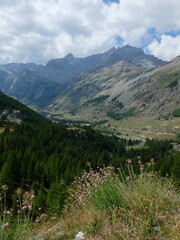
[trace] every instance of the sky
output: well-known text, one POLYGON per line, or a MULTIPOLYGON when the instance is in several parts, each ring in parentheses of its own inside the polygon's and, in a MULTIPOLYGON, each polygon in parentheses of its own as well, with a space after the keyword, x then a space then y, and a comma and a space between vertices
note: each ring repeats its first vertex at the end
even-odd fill
POLYGON ((45 0, 0 0, 0 64, 15 62, 24 62, 22 63, 33 62, 43 64, 53 58, 62 58, 70 52, 77 57, 83 57, 102 52, 114 47, 129 45, 142 48, 146 53, 168 61, 180 54, 180 0, 45 0))

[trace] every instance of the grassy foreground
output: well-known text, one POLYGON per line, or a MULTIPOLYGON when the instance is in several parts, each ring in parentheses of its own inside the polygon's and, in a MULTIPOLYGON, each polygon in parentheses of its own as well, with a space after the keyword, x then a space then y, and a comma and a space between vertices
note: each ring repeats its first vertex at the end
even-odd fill
MULTIPOLYGON (((62 217, 59 219, 50 220, 46 222, 27 225, 27 221, 16 229, 16 238, 11 239, 75 239, 76 234, 81 230, 84 234, 84 239, 165 239, 169 239, 178 240, 180 235, 180 196, 172 181, 168 177, 162 178, 153 171, 154 164, 153 159, 147 166, 143 166, 139 156, 139 174, 135 174, 130 159, 127 160, 127 169, 115 169, 110 166, 103 169, 99 168, 95 171, 91 170, 88 173, 84 171, 82 176, 75 180, 69 189, 69 196, 66 202, 62 217)), ((3 236, 2 231, 8 231, 8 227, 1 229, 1 236, 3 236)))
MULTIPOLYGON (((67 239, 72 239, 76 232, 80 230, 85 233, 85 239, 170 239, 179 239, 180 233, 180 201, 179 196, 174 187, 172 181, 167 178, 162 178, 151 171, 145 171, 139 160, 140 166, 140 175, 135 175, 131 164, 131 160, 128 160, 127 167, 127 174, 120 168, 116 174, 112 167, 108 167, 95 172, 84 173, 81 179, 74 183, 71 196, 70 203, 64 213, 64 228, 67 235, 67 239)), ((149 164, 149 168, 154 167, 149 164)))

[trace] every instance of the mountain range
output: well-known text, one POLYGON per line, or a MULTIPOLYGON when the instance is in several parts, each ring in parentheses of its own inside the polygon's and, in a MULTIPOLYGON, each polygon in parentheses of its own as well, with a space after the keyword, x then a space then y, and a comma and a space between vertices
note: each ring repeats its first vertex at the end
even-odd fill
POLYGON ((33 63, 25 64, 12 63, 0 66, 0 89, 5 93, 32 107, 44 112, 51 117, 55 116, 58 118, 87 119, 96 117, 101 120, 108 118, 119 120, 126 117, 136 115, 160 114, 167 115, 172 113, 172 111, 178 109, 180 105, 180 56, 169 62, 165 62, 151 55, 147 55, 139 48, 128 46, 120 48, 113 48, 105 52, 84 58, 76 58, 70 53, 63 58, 50 60, 46 65, 37 65, 33 63))

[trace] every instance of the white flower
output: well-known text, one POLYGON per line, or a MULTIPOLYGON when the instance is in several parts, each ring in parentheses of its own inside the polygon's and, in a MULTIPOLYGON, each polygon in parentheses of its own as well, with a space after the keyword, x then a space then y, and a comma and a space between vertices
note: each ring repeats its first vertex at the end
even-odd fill
POLYGON ((81 231, 79 231, 76 235, 75 240, 80 240, 84 239, 84 233, 81 231))

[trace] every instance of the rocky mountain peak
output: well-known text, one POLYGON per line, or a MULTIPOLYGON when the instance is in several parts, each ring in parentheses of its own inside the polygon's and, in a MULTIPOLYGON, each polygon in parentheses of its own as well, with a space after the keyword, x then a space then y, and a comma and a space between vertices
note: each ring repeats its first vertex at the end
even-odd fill
POLYGON ((68 60, 73 60, 75 58, 72 53, 68 53, 70 54, 67 54, 64 58, 68 60))

